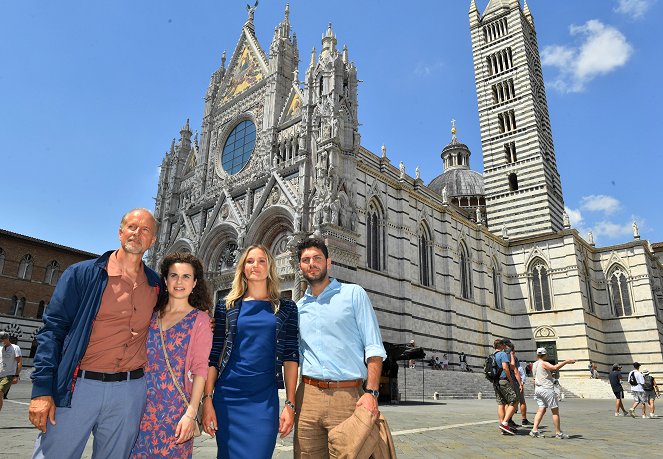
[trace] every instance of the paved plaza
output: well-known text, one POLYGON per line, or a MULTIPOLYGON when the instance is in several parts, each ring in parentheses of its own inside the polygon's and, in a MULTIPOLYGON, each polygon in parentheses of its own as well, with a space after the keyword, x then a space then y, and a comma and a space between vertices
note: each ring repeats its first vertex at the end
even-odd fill
MULTIPOLYGON (((495 400, 447 400, 380 406, 391 426, 398 455, 402 459, 419 458, 530 457, 593 458, 646 456, 651 457, 663 457, 660 446, 660 438, 663 419, 650 419, 613 417, 613 400, 567 400, 561 403, 562 429, 570 435, 570 440, 557 440, 553 438, 532 439, 523 428, 515 437, 501 435, 497 427, 495 400)), ((27 408, 31 387, 29 382, 23 381, 12 389, 0 415, 0 458, 30 458, 36 432, 27 419, 27 408)), ((216 441, 204 434, 195 441, 194 457, 202 459, 215 458, 216 441)), ((292 435, 283 441, 278 441, 273 458, 292 458, 292 435)), ((552 431, 551 416, 547 413, 541 428, 547 435, 552 431)), ((91 443, 82 457, 91 458, 91 443)), ((536 404, 528 399, 529 406, 533 408, 536 404)), ((528 419, 533 419, 533 412, 528 419)))

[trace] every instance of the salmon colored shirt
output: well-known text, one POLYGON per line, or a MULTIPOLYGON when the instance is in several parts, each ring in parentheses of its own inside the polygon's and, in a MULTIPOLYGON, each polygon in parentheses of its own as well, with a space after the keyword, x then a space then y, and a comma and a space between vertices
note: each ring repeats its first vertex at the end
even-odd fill
POLYGON ((88 346, 80 365, 80 370, 86 370, 111 373, 129 371, 144 367, 147 360, 146 342, 150 321, 157 299, 157 289, 149 285, 142 264, 135 281, 124 275, 117 259, 117 250, 109 258, 106 268, 108 275, 108 282, 103 294, 99 310, 94 321, 88 346))

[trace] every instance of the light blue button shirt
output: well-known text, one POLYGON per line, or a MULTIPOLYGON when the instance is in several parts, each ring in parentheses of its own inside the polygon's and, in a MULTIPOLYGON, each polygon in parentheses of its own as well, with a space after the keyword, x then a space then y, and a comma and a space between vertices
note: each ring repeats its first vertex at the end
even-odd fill
POLYGON ((300 342, 300 362, 303 375, 318 379, 329 380, 367 379, 367 369, 365 362, 369 357, 380 356, 384 360, 386 356, 377 320, 368 295, 363 288, 355 284, 342 284, 332 277, 330 283, 317 298, 311 294, 310 287, 298 302, 300 342))

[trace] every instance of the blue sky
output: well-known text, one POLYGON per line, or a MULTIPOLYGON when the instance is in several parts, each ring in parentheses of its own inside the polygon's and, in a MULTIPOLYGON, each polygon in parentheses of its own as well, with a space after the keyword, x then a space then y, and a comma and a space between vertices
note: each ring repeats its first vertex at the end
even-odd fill
MULTIPOLYGON (((228 50, 228 63, 246 19, 246 1, 116 0, 112 2, 53 1, 2 2, 3 26, 0 31, 0 119, 1 133, 0 228, 97 253, 117 247, 117 224, 124 211, 141 205, 153 209, 160 161, 188 117, 194 130, 200 128, 205 90, 224 50, 228 50)), ((663 17, 662 0, 529 0, 538 35, 558 166, 561 174, 565 201, 574 226, 584 235, 591 229, 599 246, 631 241, 631 221, 636 220, 643 238, 663 242, 663 217, 659 200, 663 156, 658 138, 663 120, 661 37, 658 18, 663 17)), ((360 78, 359 113, 363 146, 378 154, 383 143, 393 163, 403 160, 410 175, 418 164, 427 183, 443 170, 439 152, 450 140, 450 119, 456 119, 459 139, 472 149, 471 168, 482 171, 477 107, 468 20, 469 0, 429 2, 291 0, 290 19, 300 47, 300 76, 306 71, 312 46, 320 50, 320 37, 331 21, 340 46, 347 44, 360 78)), ((276 25, 282 20, 285 1, 261 0, 255 15, 256 35, 267 51, 276 25)), ((489 0, 477 0, 481 12, 489 0)))

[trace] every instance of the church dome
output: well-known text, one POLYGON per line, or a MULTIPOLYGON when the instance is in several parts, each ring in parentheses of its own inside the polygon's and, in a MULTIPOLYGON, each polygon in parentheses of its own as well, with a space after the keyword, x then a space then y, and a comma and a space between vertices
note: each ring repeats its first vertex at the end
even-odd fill
POLYGON ((470 169, 469 160, 471 153, 467 145, 460 143, 456 137, 456 129, 454 124, 452 124, 452 139, 450 143, 443 148, 441 155, 444 168, 444 172, 432 180, 428 187, 442 196, 444 187, 449 198, 460 197, 484 197, 484 187, 483 176, 479 173, 470 169))
POLYGON ((442 174, 433 179, 428 186, 432 190, 441 195, 443 190, 446 186, 448 197, 474 196, 484 196, 484 187, 483 176, 478 172, 467 169, 454 168, 447 170, 442 174))

